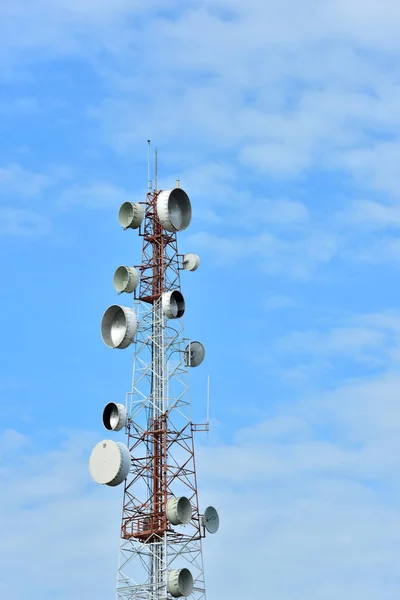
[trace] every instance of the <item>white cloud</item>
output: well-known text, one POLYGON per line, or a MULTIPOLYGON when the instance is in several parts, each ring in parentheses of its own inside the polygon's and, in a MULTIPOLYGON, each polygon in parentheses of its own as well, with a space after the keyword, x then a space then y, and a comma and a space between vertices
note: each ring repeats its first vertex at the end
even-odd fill
POLYGON ((51 224, 47 217, 29 209, 23 209, 8 207, 0 208, 0 235, 5 236, 42 236, 48 234, 51 229, 51 224))
POLYGON ((353 326, 346 327, 332 327, 326 334, 318 331, 295 332, 288 334, 282 342, 282 347, 287 351, 295 352, 320 354, 343 353, 356 357, 365 350, 375 350, 377 347, 384 346, 386 341, 383 333, 372 329, 364 328, 353 326))
MULTIPOLYGON (((290 394, 310 393, 317 388, 335 386, 340 378, 344 376, 356 379, 367 372, 371 377, 387 369, 398 369, 400 362, 400 325, 398 312, 367 313, 353 313, 333 314, 331 308, 312 305, 312 314, 308 313, 304 304, 297 304, 295 311, 288 310, 281 316, 291 320, 296 318, 299 324, 291 330, 287 325, 279 326, 277 333, 271 334, 269 324, 270 316, 267 312, 265 323, 261 327, 259 338, 252 345, 258 350, 251 360, 253 364, 265 371, 266 375, 283 389, 291 389, 290 394)), ((270 310, 267 304, 266 311, 270 310)))
POLYGON ((380 373, 382 369, 397 368, 400 363, 400 328, 398 314, 389 312, 378 314, 363 313, 343 315, 339 317, 323 315, 316 308, 314 327, 310 326, 314 318, 309 316, 306 320, 307 324, 302 330, 286 331, 277 339, 272 338, 266 348, 264 343, 257 362, 283 381, 301 388, 318 385, 327 385, 327 378, 334 384, 342 372, 352 372, 354 377, 367 368, 370 373, 380 373))
MULTIPOLYGON (((93 436, 83 433, 73 435, 57 449, 42 451, 30 440, 29 452, 19 452, 15 445, 7 460, 0 458, 0 471, 7 490, 0 502, 2 507, 0 521, 3 538, 7 540, 0 550, 1 560, 0 590, 12 600, 22 600, 28 586, 32 597, 41 598, 56 594, 60 598, 67 600, 78 587, 84 595, 95 594, 97 598, 106 600, 113 592, 118 546, 118 527, 120 500, 115 494, 98 494, 99 490, 86 488, 88 481, 87 458, 93 436)), ((10 435, 6 433, 8 450, 10 435)))
MULTIPOLYGON (((345 241, 342 248, 342 257, 347 260, 363 262, 370 265, 387 264, 395 267, 400 265, 400 243, 398 233, 400 225, 400 205, 397 199, 391 196, 381 201, 365 199, 350 201, 347 207, 334 214, 332 220, 335 228, 342 231, 342 237, 345 241)), ((369 179, 366 173, 365 178, 369 179)))
MULTIPOLYGON (((276 413, 253 425, 237 430, 233 443, 213 442, 209 446, 202 440, 197 446, 198 479, 201 507, 210 503, 218 507, 221 518, 220 532, 206 539, 204 549, 208 595, 211 600, 225 594, 234 600, 259 593, 260 579, 255 573, 263 573, 265 591, 285 600, 319 597, 333 599, 338 592, 355 600, 393 600, 399 587, 397 557, 400 547, 400 506, 398 500, 396 477, 399 465, 398 372, 340 386, 332 393, 320 393, 292 404, 281 403, 276 413), (319 431, 322 427, 330 438, 322 442, 319 431), (231 578, 232 571, 240 573, 240 577, 231 578)), ((2 460, 0 470, 8 492, 0 501, 2 533, 8 540, 1 554, 1 590, 11 600, 23 600, 28 582, 32 599, 50 593, 66 600, 78 588, 103 600, 113 593, 117 563, 119 523, 122 488, 96 488, 88 477, 87 460, 96 436, 89 432, 76 432, 65 437, 57 449, 42 451, 15 431, 2 436, 0 446, 13 442, 12 463, 2 460), (29 452, 19 450, 19 439, 29 444, 29 452), (22 559, 26 567, 16 577, 22 559), (30 551, 35 539, 35 553, 30 551)))
POLYGON ((348 209, 336 215, 342 226, 358 227, 365 230, 375 230, 379 231, 387 229, 398 229, 400 226, 400 204, 385 204, 372 200, 356 200, 349 205, 348 209))
MULTIPOLYGON (((217 497, 221 507, 221 533, 219 538, 206 543, 211 552, 212 543, 217 544, 219 574, 212 572, 211 581, 217 590, 218 575, 229 567, 243 574, 226 592, 232 597, 258 593, 258 579, 249 575, 261 569, 265 577, 267 591, 282 599, 316 597, 333 599, 338 591, 345 597, 394 600, 400 584, 393 554, 400 543, 397 526, 400 516, 395 474, 398 468, 398 407, 394 407, 399 381, 398 373, 338 387, 332 394, 321 393, 291 405, 280 403, 277 415, 237 433, 234 443, 228 447, 216 446, 201 450, 200 466, 206 465, 209 476, 218 486, 217 497), (252 542, 251 557, 247 560, 245 539, 253 529, 259 534, 252 542), (236 490, 226 501, 233 482, 236 490), (325 438, 330 437, 332 441, 321 441, 320 428, 325 438), (386 584, 380 583, 384 572, 386 584)), ((212 484, 208 483, 207 500, 211 499, 212 484)))
POLYGON ((12 453, 19 450, 28 443, 28 438, 14 429, 5 429, 0 435, 0 457, 3 457, 3 455, 11 452, 12 453))
MULTIPOLYGON (((321 389, 312 394, 301 395, 297 388, 295 398, 273 405, 263 403, 263 410, 252 423, 234 429, 225 441, 222 436, 229 423, 222 422, 216 435, 212 430, 208 443, 201 437, 197 442, 196 457, 201 508, 210 503, 218 508, 221 518, 221 531, 205 540, 204 551, 208 597, 212 600, 225 594, 234 600, 259 593, 260 577, 254 575, 262 571, 267 591, 284 600, 320 597, 334 600, 334 594, 351 595, 354 600, 393 600, 400 585, 396 558, 400 549, 400 487, 397 481, 400 451, 398 390, 400 385, 399 371, 388 371, 386 362, 380 375, 339 382, 331 392, 321 389), (241 577, 230 577, 236 570, 241 577)), ((0 475, 7 491, 0 499, 0 525, 7 542, 0 554, 0 590, 11 600, 23 600, 28 581, 32 598, 42 598, 48 593, 67 600, 77 588, 102 600, 112 595, 116 574, 122 489, 97 488, 89 479, 87 461, 97 436, 90 432, 53 432, 46 442, 48 449, 41 448, 37 441, 22 434, 11 427, 0 436, 0 475), (21 560, 27 565, 17 578, 21 560), (30 551, 35 539, 35 552, 30 551)), ((348 330, 343 327, 329 330, 327 336, 313 337, 311 351, 342 354, 367 349, 382 351, 381 335, 400 335, 400 317, 397 312, 348 316, 348 330)), ((235 404, 246 410, 239 397, 235 404)))
POLYGON ((355 260, 371 265, 376 265, 385 264, 397 267, 400 265, 400 239, 396 236, 387 235, 379 237, 374 237, 362 245, 360 243, 357 248, 352 250, 351 253, 355 260))
POLYGON ((61 193, 57 199, 57 204, 60 209, 65 209, 72 206, 82 206, 91 209, 114 207, 119 208, 120 204, 126 201, 135 201, 133 194, 119 187, 113 185, 107 182, 103 182, 99 181, 77 186, 68 187, 61 193))
POLYGON ((9 204, 16 198, 24 197, 27 198, 37 197, 53 183, 52 178, 48 175, 44 173, 36 172, 26 169, 17 164, 11 164, 4 166, 0 166, 0 197, 3 196, 9 204))
POLYGON ((295 175, 309 166, 313 161, 310 152, 307 148, 292 147, 284 142, 278 143, 259 143, 244 147, 240 154, 240 158, 246 166, 252 167, 262 172, 280 175, 295 175))
POLYGON ((308 279, 314 274, 318 266, 328 263, 335 256, 337 249, 337 243, 335 237, 328 233, 323 233, 306 230, 305 234, 293 239, 289 236, 283 237, 273 234, 268 231, 250 236, 238 235, 222 236, 202 231, 191 235, 186 241, 194 248, 208 253, 215 264, 235 268, 239 260, 252 259, 252 265, 256 265, 260 272, 271 275, 278 274, 297 279, 308 279))
MULTIPOLYGON (((297 200, 283 197, 273 198, 267 197, 263 189, 258 193, 254 193, 243 182, 235 166, 224 161, 215 160, 189 166, 184 165, 179 173, 180 185, 187 190, 195 206, 194 218, 222 228, 240 228, 253 229, 258 224, 264 224, 277 228, 300 228, 309 224, 311 216, 307 207, 304 203, 297 200)), ((163 188, 174 187, 178 174, 172 176, 170 162, 171 161, 175 170, 182 157, 178 154, 172 153, 172 162, 170 156, 161 154, 161 160, 167 163, 165 167, 166 174, 163 178, 163 188)))
MULTIPOLYGON (((40 7, 47 18, 38 20, 39 10, 21 1, 12 9, 2 7, 10 30, 22 19, 31 18, 30 37, 20 42, 34 48, 40 43, 40 56, 45 59, 53 51, 90 58, 105 84, 97 106, 86 109, 105 143, 132 155, 140 148, 145 155, 145 140, 152 135, 161 144, 162 185, 173 185, 178 177, 196 203, 193 224, 201 223, 193 240, 214 253, 220 264, 258 254, 263 272, 308 280, 336 258, 347 261, 398 264, 399 249, 396 237, 369 240, 368 233, 397 225, 397 205, 367 199, 361 202, 349 202, 350 208, 338 215, 336 209, 308 206, 308 175, 317 167, 326 171, 343 170, 351 174, 357 186, 397 194, 396 158, 400 123, 397 109, 400 91, 383 34, 361 32, 350 8, 328 1, 324 10, 311 0, 300 7, 288 1, 277 7, 271 2, 254 1, 246 4, 207 1, 190 3, 183 9, 174 4, 162 12, 158 1, 144 7, 122 0, 112 5, 99 0, 55 5, 42 0, 40 7), (286 196, 266 193, 272 180, 277 186, 296 177, 300 194, 286 196), (151 52, 141 51, 150 27, 154 41, 151 52), (156 79, 163 97, 162 103, 146 81, 156 79), (96 62, 94 48, 107 49, 104 60, 96 62), (360 42, 376 54, 358 51, 360 42), (234 230, 235 225, 242 227, 242 240, 234 230), (289 9, 293 17, 288 23, 285 14, 289 9), (295 236, 282 231, 296 230, 295 236), (363 234, 354 237, 355 228, 363 234)), ((121 185, 77 175, 76 181, 53 194, 52 210, 81 205, 90 208, 116 206, 132 195, 121 185)), ((53 173, 34 173, 18 165, 9 165, 0 172, 0 183, 7 197, 37 196, 50 187, 53 173)), ((380 27, 389 13, 373 4, 367 20, 378 11, 380 27)), ((6 36, 1 43, 14 46, 6 36)), ((393 52, 400 50, 393 37, 393 52)))
POLYGON ((102 70, 111 92, 92 111, 102 129, 105 140, 119 150, 130 153, 137 149, 139 140, 154 136, 164 145, 179 147, 183 155, 191 156, 229 152, 231 164, 257 174, 291 178, 315 167, 348 171, 362 187, 371 179, 377 188, 393 193, 397 191, 397 181, 386 155, 394 156, 400 126, 397 108, 400 90, 389 54, 385 55, 389 38, 395 52, 399 50, 398 41, 385 35, 384 23, 390 28, 389 10, 375 4, 371 14, 379 13, 378 26, 371 37, 368 30, 361 32, 352 10, 332 2, 325 3, 324 11, 316 2, 297 4, 287 1, 278 7, 270 2, 250 2, 245 7, 231 3, 227 6, 214 1, 193 5, 172 19, 156 17, 152 20, 152 30, 156 40, 152 53, 144 53, 141 67, 102 70), (163 90, 163 102, 142 84, 150 72, 163 90), (394 138, 386 151, 386 142, 377 142, 377 148, 371 148, 371 134, 394 138), (218 13, 217 7, 225 7, 233 13, 229 19, 218 13), (370 53, 359 51, 359 43, 365 44, 370 53), (376 153, 383 156, 373 164, 376 153), (368 177, 360 172, 360 162, 368 177), (292 16, 289 23, 286 16, 289 12, 292 16), (203 35, 204 30, 209 32, 206 40, 203 35))
MULTIPOLYGON (((373 143, 369 142, 364 147, 352 149, 342 155, 340 160, 344 166, 350 170, 355 176, 358 182, 361 187, 371 187, 377 190, 380 190, 388 194, 398 196, 400 189, 398 174, 398 161, 397 157, 400 149, 400 142, 373 143)), ((396 128, 393 133, 396 134, 396 128)))
MULTIPOLYGON (((363 15, 363 22, 377 21, 373 32, 361 28, 355 16, 358 2, 342 3, 326 2, 323 11, 319 4, 311 1, 298 5, 288 0, 278 6, 271 2, 252 1, 244 5, 213 0, 186 4, 185 9, 174 3, 160 13, 161 2, 147 3, 146 7, 122 0, 112 5, 101 0, 55 4, 42 0, 40 7, 20 1, 13 10, 2 8, 10 32, 23 19, 30 19, 30 37, 20 41, 21 45, 40 46, 40 53, 53 51, 91 57, 106 86, 97 106, 90 107, 89 112, 100 128, 105 142, 132 155, 147 138, 154 136, 167 150, 175 169, 180 156, 182 173, 176 173, 184 182, 201 184, 201 173, 205 178, 209 197, 230 199, 234 220, 241 203, 249 203, 249 194, 243 192, 256 182, 240 182, 243 168, 254 176, 296 177, 312 168, 343 169, 351 174, 359 186, 369 185, 392 194, 398 191, 394 161, 400 125, 397 108, 400 90, 387 49, 400 50, 396 38, 385 33, 392 25, 391 10, 397 16, 398 8, 371 2, 363 15), (103 48, 115 57, 98 62, 94 58, 95 48, 103 48), (207 160, 229 152, 229 160, 217 167, 207 160), (154 40, 151 52, 141 51, 150 29, 154 40), (163 102, 146 83, 149 78, 157 80, 163 102), (378 141, 371 147, 371 134, 390 135, 392 141, 378 141), (359 52, 359 44, 372 52, 359 52), (286 17, 288 11, 292 16, 289 23, 286 17)), ((272 198, 264 201, 264 217, 274 224, 279 220, 302 222, 310 217, 303 202, 290 208, 272 198)), ((218 211, 206 201, 198 213, 205 223, 215 224, 222 222, 218 211)), ((75 191, 88 204, 96 204, 89 197, 91 184, 82 183, 64 194, 69 204, 75 191)), ((108 194, 105 189, 110 183, 99 184, 99 205, 108 194)), ((392 252, 388 249, 379 253, 383 262, 392 252)), ((15 46, 9 37, 2 43, 15 46)))
MULTIPOLYGON (((98 105, 88 108, 93 129, 98 125, 105 143, 131 156, 152 135, 163 145, 162 160, 172 184, 177 176, 197 203, 194 215, 202 226, 186 242, 210 254, 217 263, 237 269, 248 259, 259 272, 306 280, 335 259, 398 261, 400 249, 396 235, 369 238, 370 233, 399 226, 398 206, 393 200, 368 200, 369 189, 394 197, 399 191, 396 167, 399 131, 397 65, 400 46, 398 32, 399 2, 308 0, 302 3, 225 0, 179 3, 90 0, 19 2, 0 6, 1 51, 5 78, 34 77, 32 65, 64 55, 90 59, 104 82, 98 105), (366 188, 365 200, 353 203, 343 218, 353 222, 345 227, 334 209, 321 198, 322 211, 307 204, 310 191, 306 174, 317 168, 351 175, 357 187, 366 188), (272 194, 269 188, 295 179, 299 194, 272 194)), ((295 403, 279 403, 276 415, 262 397, 263 416, 253 425, 233 432, 233 440, 198 447, 200 497, 220 508, 222 530, 204 544, 210 599, 273 596, 283 600, 351 598, 355 600, 397 600, 400 587, 397 558, 400 549, 399 470, 399 374, 395 372, 336 385, 334 391, 301 398, 300 380, 315 375, 312 359, 316 354, 328 369, 335 362, 367 361, 368 368, 397 367, 400 358, 398 314, 355 315, 326 325, 322 332, 309 322, 273 349, 285 355, 285 375, 296 386, 295 403)), ((86 474, 90 434, 75 434, 64 444, 51 440, 52 450, 44 450, 12 428, 0 437, 1 476, 8 493, 0 498, 0 522, 6 543, 1 554, 0 594, 10 600, 48 596, 70 599, 76 592, 102 600, 113 596, 122 490, 95 489, 86 474)), ((32 208, 15 208, 14 200, 43 198, 52 185, 57 186, 52 211, 81 206, 94 209, 117 205, 133 196, 122 187, 103 180, 54 176, 53 172, 35 173, 15 164, 0 169, 0 185, 8 205, 0 210, 0 233, 18 235, 42 234, 50 230, 49 221, 32 208)), ((287 306, 293 301, 277 291, 264 302, 268 309, 287 306)), ((16 109, 28 111, 36 107, 25 100, 16 109)))
POLYGON ((281 295, 274 295, 272 294, 267 297, 263 303, 263 307, 269 310, 275 310, 284 309, 295 306, 296 302, 292 297, 281 295))
POLYGON ((355 322, 372 327, 378 328, 389 333, 400 334, 400 314, 395 311, 389 311, 382 313, 370 313, 364 314, 354 315, 352 320, 355 322))

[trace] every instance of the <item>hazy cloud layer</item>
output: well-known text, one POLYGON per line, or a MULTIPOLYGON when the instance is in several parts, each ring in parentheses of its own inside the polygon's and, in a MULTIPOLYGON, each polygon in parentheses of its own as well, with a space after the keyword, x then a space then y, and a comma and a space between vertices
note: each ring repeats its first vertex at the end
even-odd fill
POLYGON ((117 562, 121 490, 97 489, 88 477, 87 462, 91 447, 103 434, 99 417, 106 401, 123 402, 131 377, 132 353, 110 353, 99 340, 99 323, 106 306, 116 301, 111 276, 118 264, 139 264, 142 240, 132 231, 122 233, 116 218, 120 202, 143 200, 147 189, 147 139, 158 145, 160 185, 166 190, 179 180, 193 201, 192 227, 179 236, 179 250, 201 253, 201 269, 181 278, 186 301, 185 332, 206 344, 207 360, 191 379, 195 414, 203 411, 207 373, 211 376, 213 430, 209 439, 197 442, 201 505, 215 504, 221 511, 221 532, 204 543, 208 598, 274 597, 278 600, 398 600, 400 533, 398 492, 400 349, 398 270, 400 264, 398 151, 400 146, 399 2, 370 0, 241 1, 237 0, 115 0, 17 0, 0 5, 0 250, 3 288, 0 324, 4 338, 0 387, 3 420, 0 435, 0 468, 6 492, 0 501, 1 550, 0 591, 9 600, 58 598, 68 600, 78 593, 102 600, 113 596, 117 562))

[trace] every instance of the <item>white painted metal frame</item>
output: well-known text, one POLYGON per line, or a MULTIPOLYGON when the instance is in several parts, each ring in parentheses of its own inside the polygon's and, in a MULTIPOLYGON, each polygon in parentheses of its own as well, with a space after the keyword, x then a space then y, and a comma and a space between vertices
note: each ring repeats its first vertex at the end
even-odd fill
MULTIPOLYGON (((184 349, 189 341, 183 337, 183 319, 167 320, 163 313, 160 300, 151 306, 137 301, 136 306, 139 325, 136 338, 132 387, 126 398, 128 421, 126 432, 131 425, 139 435, 148 429, 149 418, 159 417, 168 411, 169 428, 177 432, 188 427, 192 437, 188 377, 188 369, 184 360, 184 349)), ((117 581, 117 600, 165 600, 172 598, 167 589, 167 572, 173 569, 188 567, 193 575, 194 585, 190 600, 206 600, 201 538, 193 527, 180 526, 178 537, 166 532, 156 541, 145 543, 135 538, 121 539, 117 581)), ((180 466, 193 438, 187 435, 187 440, 169 449, 169 460, 172 468, 180 466)), ((183 466, 182 487, 186 483, 197 492, 193 455, 193 474, 185 474, 183 466)), ((142 478, 135 496, 151 494, 151 480, 142 478)), ((171 279, 179 285, 179 275, 174 268, 171 279)), ((135 478, 135 460, 132 465, 128 478, 135 478)))

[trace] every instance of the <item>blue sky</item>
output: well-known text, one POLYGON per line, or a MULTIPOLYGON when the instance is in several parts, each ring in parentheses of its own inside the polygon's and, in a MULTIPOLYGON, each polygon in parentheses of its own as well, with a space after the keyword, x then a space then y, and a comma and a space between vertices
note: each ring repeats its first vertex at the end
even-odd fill
POLYGON ((105 435, 100 424, 102 408, 108 401, 122 401, 130 385, 133 349, 115 353, 104 346, 99 336, 100 315, 116 299, 111 280, 116 266, 140 262, 141 243, 134 232, 121 232, 116 219, 121 202, 142 199, 147 187, 146 140, 150 137, 160 148, 160 184, 167 189, 179 178, 194 207, 191 227, 179 235, 179 251, 200 253, 202 268, 181 278, 186 301, 185 334, 206 344, 208 360, 191 375, 195 419, 204 419, 207 373, 211 378, 213 427, 209 437, 198 437, 197 449, 201 506, 214 503, 221 512, 221 532, 203 545, 209 598, 273 597, 279 600, 398 600, 400 587, 399 423, 400 351, 399 271, 400 183, 398 164, 400 141, 399 3, 389 0, 281 0, 198 0, 194 1, 128 0, 17 0, 0 5, 0 251, 3 287, 2 312, 0 468, 4 490, 0 500, 0 593, 9 600, 33 599, 114 598, 122 490, 97 488, 89 478, 87 463, 92 446, 105 435))

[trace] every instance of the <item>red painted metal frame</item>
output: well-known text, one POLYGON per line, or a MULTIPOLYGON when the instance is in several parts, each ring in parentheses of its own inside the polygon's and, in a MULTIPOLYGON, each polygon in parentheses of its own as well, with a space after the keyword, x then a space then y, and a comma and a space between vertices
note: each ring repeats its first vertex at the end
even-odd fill
POLYGON ((190 424, 180 431, 173 429, 166 414, 162 419, 153 422, 148 430, 144 432, 135 432, 133 423, 130 428, 129 435, 130 444, 129 449, 134 463, 134 474, 131 480, 125 485, 125 499, 121 530, 121 536, 125 539, 134 537, 146 543, 153 542, 155 537, 161 537, 167 530, 170 535, 170 541, 180 541, 184 538, 193 540, 202 537, 201 526, 201 517, 199 513, 193 437, 193 432, 190 424), (166 512, 167 500, 174 496, 173 487, 177 481, 186 488, 186 496, 190 500, 193 512, 191 521, 185 530, 185 534, 176 533, 167 519, 166 512), (145 484, 150 493, 144 503, 135 496, 135 487, 139 487, 143 490, 145 484), (171 459, 175 452, 180 452, 179 462, 171 459), (150 448, 154 449, 152 453, 145 452, 150 448))
MULTIPOLYGON (((205 535, 199 511, 194 451, 193 431, 197 430, 190 422, 182 430, 176 430, 170 420, 169 415, 166 413, 156 420, 149 419, 146 432, 137 427, 133 421, 128 424, 128 445, 132 459, 133 473, 125 482, 121 535, 123 539, 135 538, 143 543, 151 543, 161 538, 165 532, 169 534, 168 538, 171 543, 201 539, 205 535), (167 501, 174 496, 173 489, 175 482, 186 487, 186 496, 192 504, 192 519, 185 529, 185 534, 177 533, 168 521, 166 514, 167 501), (146 501, 140 500, 136 493, 146 495, 146 501), (180 452, 181 458, 175 459, 175 452, 180 452)), ((143 237, 142 263, 137 267, 140 271, 140 291, 137 299, 147 303, 154 304, 164 292, 173 289, 179 289, 179 273, 181 260, 177 250, 176 234, 165 232, 157 216, 157 200, 160 192, 148 192, 143 227, 139 234, 143 237)))

